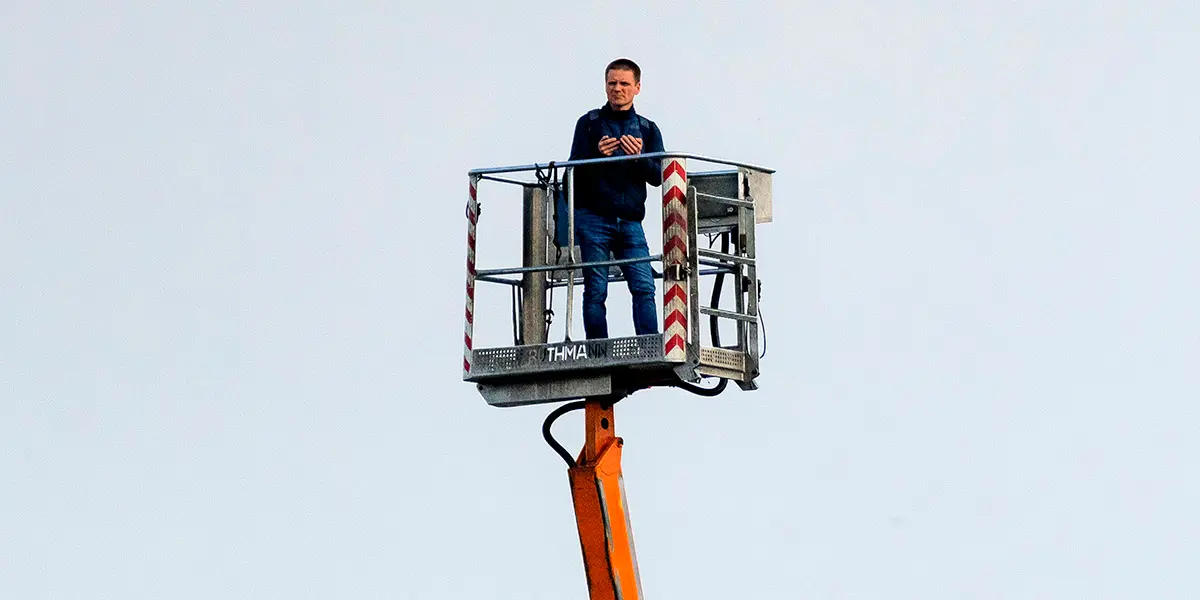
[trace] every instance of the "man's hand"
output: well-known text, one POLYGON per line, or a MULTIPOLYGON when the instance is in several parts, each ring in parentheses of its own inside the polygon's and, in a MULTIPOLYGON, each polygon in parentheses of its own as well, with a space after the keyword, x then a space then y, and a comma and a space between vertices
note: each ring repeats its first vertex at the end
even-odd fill
POLYGON ((620 145, 627 155, 633 155, 640 154, 643 147, 643 139, 626 134, 620 138, 620 145))
POLYGON ((598 148, 601 154, 605 156, 612 156, 617 147, 622 144, 622 140, 608 136, 604 136, 599 140, 598 148))

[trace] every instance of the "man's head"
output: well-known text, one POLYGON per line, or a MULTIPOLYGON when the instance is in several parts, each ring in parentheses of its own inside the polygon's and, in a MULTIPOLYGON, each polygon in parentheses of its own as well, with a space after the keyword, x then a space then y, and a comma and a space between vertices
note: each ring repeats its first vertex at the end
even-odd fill
POLYGON ((640 81, 641 71, 639 66, 631 60, 625 58, 621 58, 610 62, 605 71, 606 93, 610 107, 614 110, 627 110, 632 106, 634 98, 640 91, 640 81))

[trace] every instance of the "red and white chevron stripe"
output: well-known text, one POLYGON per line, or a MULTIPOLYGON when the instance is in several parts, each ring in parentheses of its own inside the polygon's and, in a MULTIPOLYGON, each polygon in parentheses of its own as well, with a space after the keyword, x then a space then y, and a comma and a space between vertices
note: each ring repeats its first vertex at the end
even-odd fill
POLYGON ((686 200, 687 177, 685 158, 668 158, 663 160, 662 192, 663 196, 663 263, 664 267, 663 308, 664 358, 668 361, 683 362, 686 358, 686 346, 688 339, 688 282, 686 278, 676 279, 671 274, 680 272, 675 266, 683 267, 687 264, 688 252, 688 218, 686 200))
POLYGON ((463 374, 464 378, 470 375, 473 340, 474 303, 476 276, 476 230, 479 213, 479 206, 477 200, 477 184, 479 180, 478 176, 471 176, 469 184, 469 197, 466 209, 466 216, 468 220, 467 253, 467 270, 464 347, 463 364, 463 374))

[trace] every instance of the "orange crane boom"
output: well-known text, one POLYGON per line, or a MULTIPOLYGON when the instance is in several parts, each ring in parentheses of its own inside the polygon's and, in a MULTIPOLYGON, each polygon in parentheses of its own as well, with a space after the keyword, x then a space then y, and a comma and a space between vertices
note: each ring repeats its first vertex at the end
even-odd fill
POLYGON ((621 466, 623 440, 615 435, 613 404, 627 394, 617 393, 606 396, 593 397, 563 405, 551 413, 543 423, 543 437, 568 465, 568 474, 585 568, 590 600, 640 600, 641 585, 628 513, 621 466), (585 443, 577 458, 573 458, 552 436, 550 429, 556 419, 566 413, 581 409, 585 412, 585 443))
POLYGON ((585 445, 575 465, 568 470, 589 591, 590 600, 640 600, 641 587, 621 470, 622 439, 614 434, 613 406, 590 398, 585 405, 585 445))

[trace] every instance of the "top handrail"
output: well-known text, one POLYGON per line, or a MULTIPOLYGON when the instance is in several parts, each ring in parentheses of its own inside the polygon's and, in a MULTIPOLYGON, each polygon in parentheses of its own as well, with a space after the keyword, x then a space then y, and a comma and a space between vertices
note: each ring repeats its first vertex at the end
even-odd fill
POLYGON ((572 167, 623 161, 645 159, 680 158, 692 159, 712 163, 746 168, 766 173, 774 173, 776 170, 749 163, 709 157, 692 153, 678 152, 664 152, 651 153, 565 161, 561 162, 540 163, 473 169, 467 173, 471 176, 478 176, 541 170, 552 165, 556 167, 572 167))

